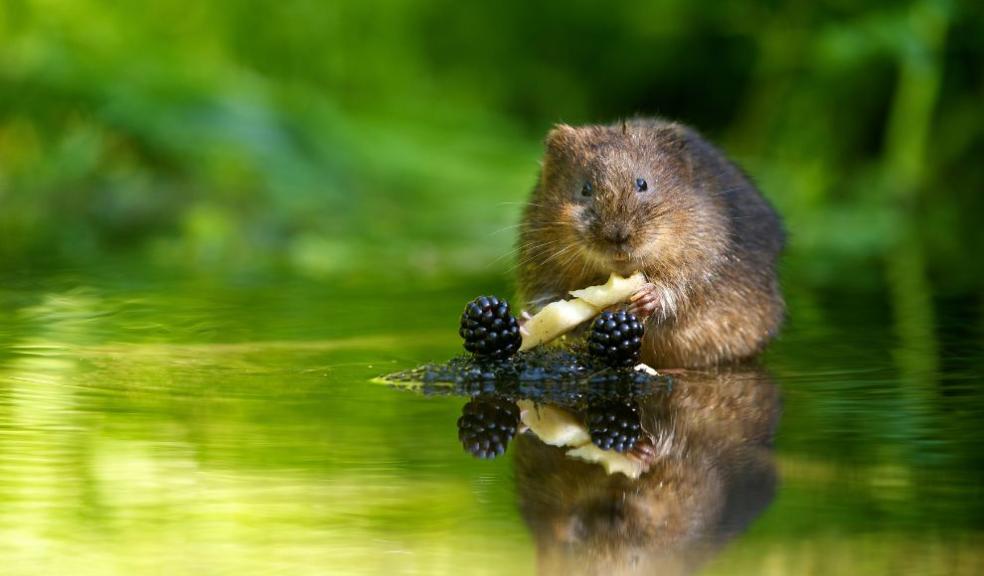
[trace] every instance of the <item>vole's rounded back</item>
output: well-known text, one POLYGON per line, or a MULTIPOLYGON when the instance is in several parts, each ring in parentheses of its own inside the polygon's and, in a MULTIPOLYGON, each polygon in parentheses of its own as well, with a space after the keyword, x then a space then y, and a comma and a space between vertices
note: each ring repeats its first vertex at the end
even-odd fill
POLYGON ((640 269, 648 278, 644 312, 651 313, 642 359, 658 367, 710 365, 756 354, 778 330, 785 311, 776 276, 776 262, 785 240, 779 217, 746 176, 719 151, 689 127, 659 120, 638 119, 613 125, 577 127, 557 126, 548 134, 541 175, 524 212, 519 249, 519 286, 528 307, 535 309, 577 288, 603 282, 612 271, 627 274, 640 269))

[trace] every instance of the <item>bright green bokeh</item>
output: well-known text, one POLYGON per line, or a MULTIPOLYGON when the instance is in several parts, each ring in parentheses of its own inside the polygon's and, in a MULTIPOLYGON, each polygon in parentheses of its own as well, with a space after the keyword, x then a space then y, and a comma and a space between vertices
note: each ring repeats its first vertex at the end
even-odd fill
POLYGON ((982 268, 963 266, 984 244, 977 218, 984 212, 981 113, 984 21, 976 4, 934 0, 908 2, 698 3, 680 0, 605 4, 513 1, 463 5, 445 0, 250 3, 227 1, 197 3, 35 2, 0 2, 0 267, 95 259, 127 251, 161 264, 232 269, 288 269, 320 277, 371 271, 375 264, 392 274, 437 275, 507 271, 519 208, 536 176, 542 135, 553 122, 603 122, 635 114, 663 114, 695 125, 728 150, 760 184, 787 219, 794 255, 791 272, 823 284, 879 284, 899 244, 920 245, 919 271, 944 290, 962 291, 980 284, 982 268))

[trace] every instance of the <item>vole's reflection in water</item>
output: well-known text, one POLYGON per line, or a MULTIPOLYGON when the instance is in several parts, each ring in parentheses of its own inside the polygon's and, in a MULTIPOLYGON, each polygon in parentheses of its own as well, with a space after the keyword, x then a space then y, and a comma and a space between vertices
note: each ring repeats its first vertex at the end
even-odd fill
POLYGON ((519 508, 537 546, 539 575, 604 574, 692 574, 764 511, 773 498, 778 481, 771 448, 780 409, 779 392, 769 376, 759 368, 743 368, 707 373, 678 375, 667 393, 651 395, 639 401, 642 428, 652 439, 652 452, 643 457, 647 468, 635 481, 619 473, 608 475, 601 466, 566 457, 566 449, 548 445, 527 431, 513 440, 519 508))

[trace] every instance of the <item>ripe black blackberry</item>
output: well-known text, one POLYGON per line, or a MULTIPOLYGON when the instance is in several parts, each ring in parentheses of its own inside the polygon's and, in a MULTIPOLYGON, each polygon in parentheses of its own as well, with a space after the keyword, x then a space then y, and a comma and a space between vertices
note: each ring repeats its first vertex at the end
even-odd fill
POLYGON ((643 326, 633 314, 623 311, 616 312, 604 312, 594 321, 587 343, 589 353, 612 367, 632 366, 638 362, 642 338, 644 331, 643 326))
POLYGON ((494 296, 482 296, 467 304, 461 316, 459 334, 464 340, 464 346, 466 350, 478 356, 494 358, 503 358, 513 355, 521 346, 521 338, 518 322, 510 313, 509 303, 494 296))
POLYGON ((457 422, 459 439, 464 449, 477 458, 492 459, 504 453, 510 441, 515 435, 519 421, 519 410, 515 403, 503 398, 477 396, 462 407, 462 414, 457 422))
POLYGON ((593 444, 604 450, 614 450, 621 453, 631 450, 637 442, 641 433, 640 415, 635 402, 630 400, 624 401, 615 400, 589 405, 586 411, 585 419, 593 444))

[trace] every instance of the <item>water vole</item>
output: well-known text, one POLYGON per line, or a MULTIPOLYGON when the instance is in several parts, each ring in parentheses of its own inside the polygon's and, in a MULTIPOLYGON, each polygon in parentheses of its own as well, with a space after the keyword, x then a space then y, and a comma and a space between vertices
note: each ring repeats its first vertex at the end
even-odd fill
POLYGON ((632 311, 649 319, 641 359, 657 367, 687 367, 721 363, 755 355, 777 333, 785 311, 777 279, 776 262, 785 240, 779 216, 735 164, 693 130, 681 124, 653 119, 637 119, 616 124, 575 127, 558 125, 548 133, 540 178, 524 211, 519 244, 519 289, 526 304, 532 311, 574 289, 603 282, 611 272, 627 274, 640 269, 649 283, 633 297, 632 311))

